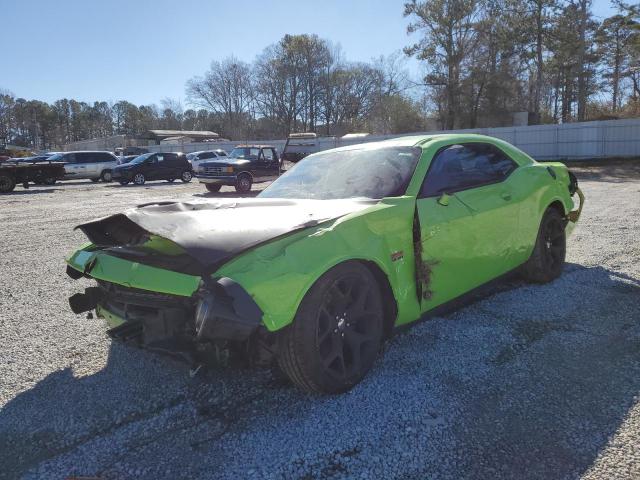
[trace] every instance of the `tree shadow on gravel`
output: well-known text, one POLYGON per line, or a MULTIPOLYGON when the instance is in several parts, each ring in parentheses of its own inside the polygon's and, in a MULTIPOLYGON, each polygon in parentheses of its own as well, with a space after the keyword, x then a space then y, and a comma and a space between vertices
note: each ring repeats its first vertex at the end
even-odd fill
MULTIPOLYGON (((398 427, 398 431, 380 432, 401 440, 409 454, 422 465, 420 471, 395 472, 396 478, 574 478, 588 471, 617 432, 640 392, 640 280, 602 268, 568 264, 564 276, 549 285, 527 285, 510 278, 495 286, 500 295, 477 294, 460 310, 424 323, 407 336, 399 335, 391 343, 387 355, 404 359, 405 365, 391 360, 378 362, 375 371, 351 394, 332 399, 308 397, 277 385, 268 374, 245 371, 216 372, 199 380, 189 380, 186 367, 165 358, 113 343, 104 368, 91 376, 75 376, 71 368, 55 371, 6 404, 0 413, 0 478, 15 478, 46 460, 92 445, 87 463, 96 467, 90 472, 72 466, 61 474, 93 475, 115 462, 154 463, 153 455, 136 454, 131 437, 113 435, 186 404, 195 405, 196 418, 189 412, 186 423, 178 423, 157 436, 162 456, 179 458, 202 451, 201 461, 207 461, 219 450, 218 439, 229 430, 229 422, 242 422, 244 435, 265 435, 265 421, 270 435, 287 428, 286 423, 325 410, 330 416, 335 406, 355 401, 369 388, 378 394, 365 395, 369 409, 353 408, 350 420, 353 428, 366 429, 373 419, 366 411, 386 412, 388 431, 399 421, 395 416, 411 412, 412 434, 398 427), (443 392, 442 403, 455 402, 455 412, 437 414, 423 407, 425 399, 407 395, 415 385, 443 392), (177 434, 213 421, 228 425, 195 434, 185 443, 178 440, 177 434), (381 391, 390 379, 397 381, 400 375, 403 386, 394 405, 381 391), (468 333, 471 327, 489 329, 497 340, 490 345, 468 333), (427 435, 437 428, 447 430, 439 442, 416 442, 415 435, 427 435), (447 372, 428 367, 439 362, 445 350, 447 372), (251 431, 254 417, 260 417, 264 430, 251 431), (469 364, 468 351, 482 359, 469 364), (107 439, 95 447, 90 443, 102 438, 107 439), (469 343, 460 349, 460 338, 469 343)), ((327 436, 321 424, 305 433, 310 438, 327 436)), ((368 456, 372 441, 362 437, 358 451, 368 456)), ((373 440, 384 459, 384 437, 373 440)), ((266 436, 261 448, 281 448, 266 436)), ((354 477, 361 472, 345 466, 344 477, 354 477)), ((304 438, 299 447, 302 452, 312 440, 304 438)), ((142 448, 152 448, 146 436, 142 448)))

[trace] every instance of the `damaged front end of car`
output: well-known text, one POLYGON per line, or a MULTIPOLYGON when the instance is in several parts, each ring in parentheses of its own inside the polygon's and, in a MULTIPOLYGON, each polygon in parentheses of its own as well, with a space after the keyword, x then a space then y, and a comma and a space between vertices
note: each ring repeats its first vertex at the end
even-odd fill
POLYGON ((135 209, 78 226, 91 242, 73 254, 67 261, 67 274, 74 279, 87 278, 95 280, 97 284, 71 296, 68 303, 75 314, 95 311, 99 318, 105 319, 110 328, 107 332, 113 339, 185 360, 193 366, 211 361, 226 363, 231 358, 254 364, 269 364, 273 357, 274 332, 265 327, 263 311, 254 298, 238 281, 218 272, 222 266, 246 251, 356 210, 366 208, 370 203, 313 204, 313 208, 299 202, 260 201, 249 199, 243 202, 238 201, 185 204, 176 202, 141 206, 135 209))
MULTIPOLYGON (((191 296, 156 292, 127 286, 96 278, 97 284, 71 296, 68 303, 75 314, 95 311, 98 318, 105 319, 110 328, 107 333, 112 339, 186 361, 192 367, 204 362, 213 360, 224 363, 234 354, 253 363, 269 362, 270 353, 270 335, 262 325, 263 312, 250 295, 237 283, 229 278, 202 278, 191 296), (213 350, 215 358, 210 355, 213 350)), ((73 278, 91 275, 91 271, 83 272, 77 270, 70 264, 66 272, 73 278)), ((102 254, 102 260, 108 262, 102 254)))

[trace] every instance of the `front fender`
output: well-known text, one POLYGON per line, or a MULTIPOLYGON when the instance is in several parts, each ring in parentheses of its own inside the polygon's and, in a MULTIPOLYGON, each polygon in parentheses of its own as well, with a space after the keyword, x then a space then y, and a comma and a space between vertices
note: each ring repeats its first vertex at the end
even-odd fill
POLYGON ((321 275, 334 266, 347 260, 363 260, 375 263, 386 276, 398 307, 397 324, 409 322, 419 317, 419 305, 416 294, 412 228, 415 200, 412 196, 384 200, 366 209, 288 236, 246 252, 223 266, 213 275, 228 277, 239 283, 254 299, 264 313, 263 323, 271 331, 279 330, 292 322, 302 299, 321 275))

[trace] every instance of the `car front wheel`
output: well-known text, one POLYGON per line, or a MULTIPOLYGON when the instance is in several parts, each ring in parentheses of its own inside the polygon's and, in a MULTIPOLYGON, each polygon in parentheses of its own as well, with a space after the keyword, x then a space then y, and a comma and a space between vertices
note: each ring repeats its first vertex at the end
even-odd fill
POLYGON ((542 219, 534 248, 531 256, 522 268, 524 278, 528 281, 538 283, 547 283, 559 277, 562 271, 564 265, 566 252, 566 238, 565 231, 566 221, 557 209, 550 207, 545 213, 542 219))
POLYGON ((146 181, 144 174, 140 173, 136 173, 133 179, 133 182, 137 185, 143 185, 146 181))
POLYGON ((278 364, 294 384, 306 391, 327 394, 341 393, 348 390, 361 381, 373 365, 379 352, 383 336, 384 315, 380 290, 376 280, 368 268, 358 262, 346 262, 331 269, 316 281, 301 303, 293 323, 282 331, 278 338, 278 364))
POLYGON ((108 183, 112 181, 112 172, 108 170, 106 170, 102 172, 101 177, 100 177, 103 182, 108 183))
POLYGON ((252 179, 250 175, 246 174, 241 174, 236 181, 235 188, 237 192, 242 193, 246 193, 251 191, 252 183, 252 179))
POLYGON ((183 172, 181 176, 181 181, 184 183, 188 183, 192 181, 193 175, 191 171, 186 170, 186 171, 183 172))

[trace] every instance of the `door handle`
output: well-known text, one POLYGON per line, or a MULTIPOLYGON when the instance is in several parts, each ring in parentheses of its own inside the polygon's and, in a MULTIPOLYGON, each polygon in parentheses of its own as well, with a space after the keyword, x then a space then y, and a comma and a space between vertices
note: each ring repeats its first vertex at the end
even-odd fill
POLYGON ((512 196, 511 193, 507 192, 503 192, 501 195, 501 198, 506 201, 507 201, 511 200, 512 196))

